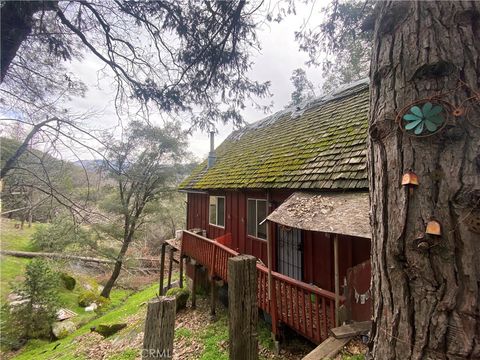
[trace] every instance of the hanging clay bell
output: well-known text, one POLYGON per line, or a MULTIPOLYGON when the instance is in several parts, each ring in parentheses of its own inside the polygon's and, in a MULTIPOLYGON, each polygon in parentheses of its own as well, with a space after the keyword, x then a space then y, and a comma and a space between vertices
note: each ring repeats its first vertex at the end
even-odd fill
POLYGON ((430 220, 427 224, 425 233, 428 234, 432 235, 441 236, 441 227, 440 223, 434 220, 430 220))
POLYGON ((418 176, 412 171, 410 170, 403 174, 402 179, 402 185, 412 185, 417 186, 419 185, 418 176))
POLYGON ((402 183, 401 181, 402 186, 408 186, 410 194, 413 194, 413 189, 414 187, 419 185, 418 177, 413 171, 409 170, 407 172, 403 174, 402 179, 402 183))

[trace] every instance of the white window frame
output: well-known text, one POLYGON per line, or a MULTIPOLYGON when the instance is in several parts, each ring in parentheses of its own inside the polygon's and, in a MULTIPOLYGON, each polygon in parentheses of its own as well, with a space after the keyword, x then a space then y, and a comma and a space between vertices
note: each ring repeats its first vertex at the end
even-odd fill
MULTIPOLYGON (((267 238, 264 238, 258 237, 258 229, 259 223, 255 222, 255 235, 252 235, 248 233, 248 220, 249 216, 248 212, 249 208, 248 205, 248 201, 255 201, 255 218, 257 218, 258 208, 258 201, 262 201, 265 202, 266 210, 266 214, 268 217, 268 204, 266 199, 258 198, 247 198, 246 210, 247 214, 246 213, 247 222, 246 220, 247 225, 246 232, 248 237, 254 238, 254 239, 267 242, 267 238)), ((265 225, 268 226, 268 225, 269 224, 265 225)))
POLYGON ((209 195, 209 208, 208 206, 209 212, 208 216, 209 224, 209 225, 218 227, 224 229, 225 229, 226 217, 226 200, 225 196, 209 195), (218 209, 218 198, 223 198, 224 202, 223 226, 222 225, 218 225, 219 214, 218 209), (210 210, 211 212, 210 205, 211 207, 210 201, 211 197, 215 198, 216 216, 216 224, 210 222, 211 217, 210 210))

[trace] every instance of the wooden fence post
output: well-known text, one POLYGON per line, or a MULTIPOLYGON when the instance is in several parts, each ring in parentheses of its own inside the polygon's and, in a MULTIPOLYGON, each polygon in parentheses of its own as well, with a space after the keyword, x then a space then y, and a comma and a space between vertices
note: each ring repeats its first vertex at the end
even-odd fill
POLYGON ((229 317, 229 359, 234 360, 258 360, 258 340, 257 327, 258 319, 256 258, 249 255, 242 255, 233 257, 228 260, 228 279, 229 317))
POLYGON ((161 297, 151 300, 148 304, 145 324, 142 356, 142 360, 165 359, 172 359, 173 353, 174 332, 175 326, 176 304, 175 297, 161 297))

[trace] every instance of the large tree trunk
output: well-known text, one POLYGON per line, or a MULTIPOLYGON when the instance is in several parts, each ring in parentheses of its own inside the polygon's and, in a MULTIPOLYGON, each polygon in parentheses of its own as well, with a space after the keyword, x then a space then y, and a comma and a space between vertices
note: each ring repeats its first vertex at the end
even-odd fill
POLYGON ((451 124, 435 135, 421 138, 409 136, 398 127, 394 120, 399 110, 413 101, 440 93, 450 93, 443 99, 457 105, 475 93, 465 87, 455 90, 460 79, 478 93, 480 70, 480 3, 472 1, 456 2, 402 2, 389 1, 378 3, 371 67, 371 82, 369 166, 373 236, 372 247, 374 318, 371 352, 374 359, 480 359, 480 236, 477 228, 468 221, 479 222, 480 192, 480 105, 472 108, 467 122, 464 116, 451 117, 451 124), (442 226, 442 236, 428 238, 428 249, 418 247, 416 239, 431 218, 436 219, 442 226), (410 196, 408 189, 401 186, 402 173, 411 168, 418 175, 420 184, 410 196))

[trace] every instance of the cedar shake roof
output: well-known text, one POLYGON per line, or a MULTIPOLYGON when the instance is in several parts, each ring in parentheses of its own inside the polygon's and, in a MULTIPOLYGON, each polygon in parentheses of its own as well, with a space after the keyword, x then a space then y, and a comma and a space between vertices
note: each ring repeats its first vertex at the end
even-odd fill
POLYGON ((207 170, 207 161, 202 162, 178 187, 183 190, 282 188, 286 189, 337 190, 366 190, 368 186, 366 167, 366 143, 369 100, 368 81, 362 80, 337 91, 336 93, 319 98, 304 105, 302 109, 287 109, 234 132, 216 149, 217 159, 213 167, 207 170))

